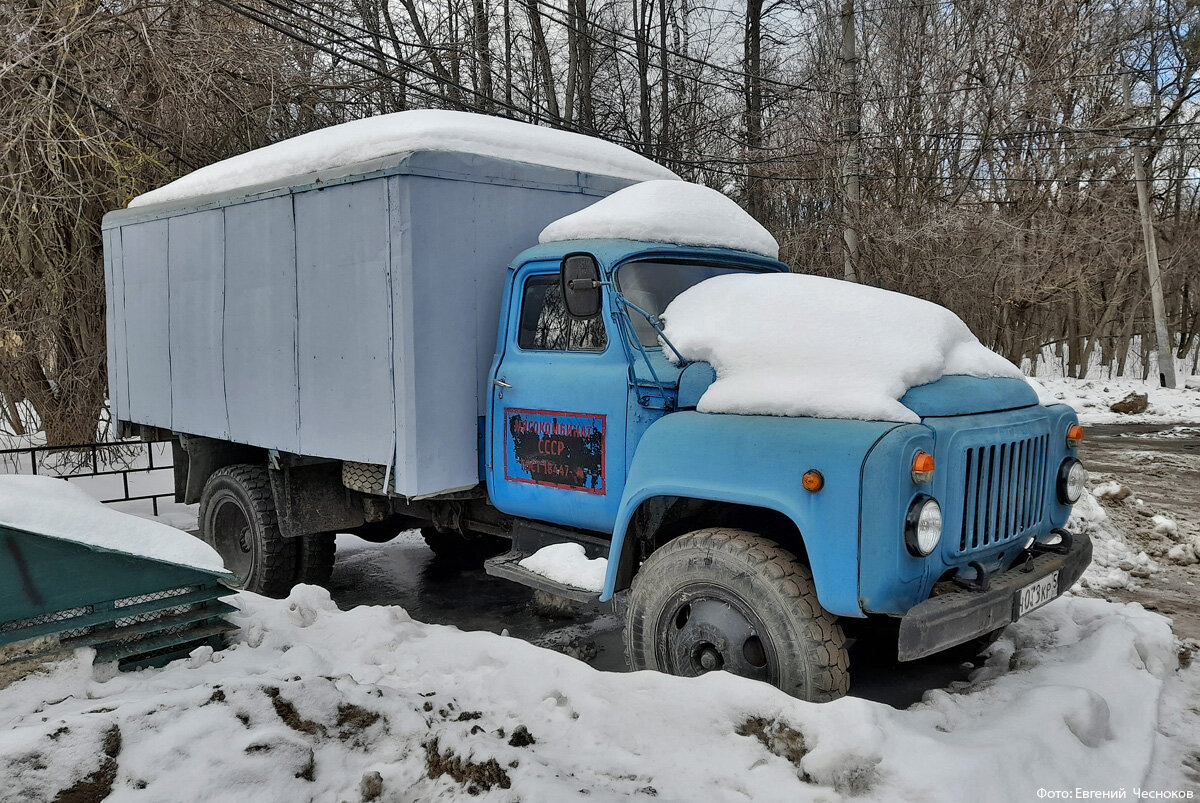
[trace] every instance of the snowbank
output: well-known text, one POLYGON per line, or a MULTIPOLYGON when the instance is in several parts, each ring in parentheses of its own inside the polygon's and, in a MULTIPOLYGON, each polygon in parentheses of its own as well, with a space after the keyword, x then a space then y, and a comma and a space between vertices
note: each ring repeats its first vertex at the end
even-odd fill
POLYGON ((127 205, 131 208, 253 187, 284 186, 287 179, 324 171, 337 171, 360 162, 419 151, 446 151, 467 153, 634 180, 678 178, 673 172, 620 146, 593 137, 551 129, 502 118, 462 112, 437 110, 414 110, 361 119, 291 138, 206 166, 156 190, 137 196, 127 205))
POLYGON ((1134 576, 1147 577, 1160 568, 1144 551, 1132 547, 1124 532, 1113 522, 1097 499, 1114 495, 1120 488, 1119 483, 1101 483, 1090 492, 1085 491, 1079 501, 1075 503, 1066 527, 1069 531, 1085 534, 1091 538, 1093 546, 1093 558, 1080 581, 1089 588, 1101 590, 1131 587, 1134 576))
POLYGON ((199 539, 165 524, 120 512, 106 506, 65 480, 44 476, 0 475, 0 523, 10 527, 101 548, 216 572, 225 572, 219 553, 199 539))
POLYGON ((1077 410, 1081 424, 1182 423, 1200 424, 1200 390, 1183 387, 1184 380, 1194 378, 1181 376, 1179 389, 1160 388, 1157 383, 1125 378, 1109 379, 1077 379, 1039 376, 1037 380, 1057 402, 1068 404, 1077 410), (1131 392, 1148 394, 1148 407, 1144 413, 1136 414, 1115 413, 1110 410, 1111 405, 1127 397, 1131 392))
POLYGON ((239 594, 241 641, 221 654, 204 649, 166 668, 97 679, 84 651, 43 676, 30 676, 0 693, 0 802, 47 799, 94 773, 111 781, 114 800, 209 801, 252 796, 265 800, 361 800, 374 791, 381 800, 454 799, 477 793, 485 800, 834 800, 961 800, 965 788, 987 800, 1032 800, 1036 789, 1141 787, 1151 762, 1161 691, 1176 664, 1167 620, 1138 607, 1067 597, 1014 624, 972 681, 952 693, 932 691, 924 702, 902 712, 854 697, 819 706, 792 699, 768 686, 717 672, 689 680, 652 673, 612 674, 511 638, 418 623, 399 608, 367 606, 340 612, 321 588, 299 587, 283 602, 239 594))
POLYGON ((546 546, 519 562, 520 566, 554 581, 570 586, 599 593, 603 588, 608 562, 606 558, 587 559, 583 546, 575 543, 559 543, 546 546))
POLYGON ((542 231, 539 237, 541 243, 586 239, 617 238, 698 246, 721 247, 761 254, 778 259, 779 245, 771 234, 739 206, 720 192, 694 183, 657 180, 633 185, 596 202, 589 207, 553 222, 542 231))
POLYGON ((798 274, 738 274, 713 277, 683 292, 664 310, 665 334, 685 359, 712 363, 718 377, 699 400, 698 411, 917 422, 918 416, 898 401, 908 389, 950 375, 1021 377, 1019 369, 978 342, 966 325, 949 309, 912 297, 850 282, 798 274))

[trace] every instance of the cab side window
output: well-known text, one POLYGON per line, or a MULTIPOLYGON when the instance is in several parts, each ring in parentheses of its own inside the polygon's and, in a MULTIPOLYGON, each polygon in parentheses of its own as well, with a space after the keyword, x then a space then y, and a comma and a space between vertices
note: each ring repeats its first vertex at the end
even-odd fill
POLYGON ((519 347, 526 350, 585 351, 603 351, 608 344, 601 314, 587 319, 576 319, 568 314, 563 298, 559 274, 530 276, 526 281, 523 292, 518 338, 519 347))

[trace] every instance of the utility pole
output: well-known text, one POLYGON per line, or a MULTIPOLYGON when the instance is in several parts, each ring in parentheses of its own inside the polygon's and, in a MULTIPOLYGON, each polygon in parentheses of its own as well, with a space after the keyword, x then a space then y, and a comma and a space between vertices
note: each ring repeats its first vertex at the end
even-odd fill
POLYGON ((854 0, 844 0, 841 13, 842 35, 841 63, 845 87, 842 96, 845 121, 846 151, 843 164, 844 212, 846 225, 844 231, 844 279, 857 282, 860 251, 860 236, 857 228, 860 200, 860 143, 861 109, 858 80, 858 60, 856 52, 855 19, 854 0))
MULTIPOLYGON (((1150 203, 1148 183, 1144 160, 1144 149, 1139 139, 1136 143, 1133 137, 1128 138, 1132 152, 1142 232, 1146 254, 1146 260, 1157 345, 1157 357, 1160 385, 1167 388, 1177 388, 1177 383, 1174 366, 1174 350, 1168 331, 1159 267, 1152 209, 1150 203)), ((1126 111, 1132 116, 1133 108, 1130 76, 1124 75, 1124 96, 1126 111)))

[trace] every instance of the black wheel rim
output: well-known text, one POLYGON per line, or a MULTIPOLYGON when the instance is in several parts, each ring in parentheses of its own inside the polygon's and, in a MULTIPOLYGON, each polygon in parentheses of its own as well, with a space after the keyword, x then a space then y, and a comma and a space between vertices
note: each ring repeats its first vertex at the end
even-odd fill
POLYGON ((221 557, 227 570, 234 576, 236 586, 245 587, 254 567, 254 540, 250 522, 240 504, 234 498, 227 497, 219 499, 211 516, 209 531, 210 545, 214 547, 221 557))
POLYGON ((674 594, 663 609, 657 625, 657 643, 659 665, 672 674, 691 677, 718 670, 774 684, 778 682, 778 662, 775 647, 769 633, 751 607, 728 589, 712 586, 701 588, 690 587, 674 594))

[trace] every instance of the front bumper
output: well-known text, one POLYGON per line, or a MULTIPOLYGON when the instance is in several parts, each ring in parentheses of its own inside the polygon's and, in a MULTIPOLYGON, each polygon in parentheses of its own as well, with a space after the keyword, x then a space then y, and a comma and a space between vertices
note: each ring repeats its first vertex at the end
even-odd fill
POLYGON ((898 655, 900 661, 909 661, 927 656, 1006 626, 1017 619, 1016 595, 1020 589, 1058 570, 1058 596, 1073 586, 1091 562, 1092 543, 1086 534, 1070 534, 1070 548, 1064 553, 1045 552, 1003 573, 990 577, 985 591, 964 590, 940 595, 915 605, 900 620, 898 655))

